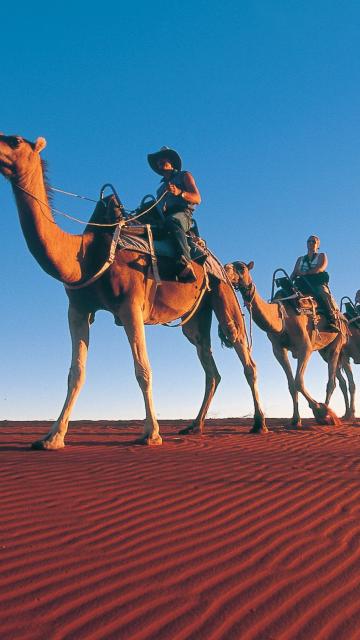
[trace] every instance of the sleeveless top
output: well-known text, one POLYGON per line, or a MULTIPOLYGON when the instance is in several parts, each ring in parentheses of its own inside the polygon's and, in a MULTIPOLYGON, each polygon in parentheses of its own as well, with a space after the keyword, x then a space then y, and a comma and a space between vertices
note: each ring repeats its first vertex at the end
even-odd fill
MULTIPOLYGON (((165 215, 168 210, 186 211, 191 214, 192 214, 196 206, 192 203, 187 202, 180 196, 176 196, 169 192, 168 192, 161 201, 158 206, 165 215)), ((185 171, 174 171, 169 178, 163 178, 157 191, 157 199, 163 194, 170 182, 183 191, 187 191, 184 182, 184 174, 189 173, 185 171)))
POLYGON ((319 255, 317 252, 310 261, 310 259, 307 254, 301 258, 300 267, 301 272, 306 272, 310 269, 312 269, 317 266, 319 259, 319 255))

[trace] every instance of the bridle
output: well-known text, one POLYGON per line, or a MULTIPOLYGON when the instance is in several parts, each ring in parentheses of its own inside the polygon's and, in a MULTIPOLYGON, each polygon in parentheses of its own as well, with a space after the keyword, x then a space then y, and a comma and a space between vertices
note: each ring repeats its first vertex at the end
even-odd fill
POLYGON ((252 282, 247 285, 237 285, 237 288, 240 292, 243 298, 244 302, 247 307, 252 305, 256 290, 256 285, 252 282))
MULTIPOLYGON (((249 326, 250 342, 250 351, 252 348, 253 341, 252 332, 252 325, 253 321, 252 310, 252 304, 255 296, 256 290, 256 286, 252 281, 248 284, 241 284, 238 282, 235 284, 233 284, 234 289, 240 292, 243 298, 244 303, 249 312, 250 320, 249 326)), ((239 274, 239 270, 233 265, 233 269, 239 274)), ((239 263, 241 264, 245 266, 244 263, 239 263)))

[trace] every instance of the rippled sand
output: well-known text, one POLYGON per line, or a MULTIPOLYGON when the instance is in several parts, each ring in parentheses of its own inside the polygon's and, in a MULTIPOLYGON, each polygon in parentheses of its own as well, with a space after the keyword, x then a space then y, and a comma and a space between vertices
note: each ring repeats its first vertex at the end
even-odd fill
POLYGON ((72 422, 66 448, 57 452, 30 451, 27 445, 46 433, 50 423, 0 422, 1 485, 0 506, 0 624, 2 640, 133 640, 301 640, 347 640, 360 638, 360 420, 337 427, 319 427, 308 419, 301 430, 289 430, 284 419, 269 420, 270 434, 263 436, 249 435, 250 420, 224 419, 208 421, 206 436, 178 436, 177 431, 188 424, 184 421, 161 421, 164 446, 151 448, 132 444, 139 435, 141 422, 72 422))

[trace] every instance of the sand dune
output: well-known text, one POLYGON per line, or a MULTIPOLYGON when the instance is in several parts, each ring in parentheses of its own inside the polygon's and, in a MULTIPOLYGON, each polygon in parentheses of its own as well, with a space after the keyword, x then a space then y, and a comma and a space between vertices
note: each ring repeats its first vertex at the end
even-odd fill
POLYGON ((162 421, 163 447, 150 448, 132 445, 142 422, 72 422, 66 448, 57 452, 29 451, 28 444, 44 434, 48 425, 40 422, 0 422, 1 527, 0 626, 2 640, 184 639, 225 640, 346 640, 360 638, 360 420, 337 427, 318 427, 309 419, 301 431, 287 430, 284 420, 269 420, 271 432, 268 436, 250 436, 248 419, 209 420, 205 437, 177 436, 184 421, 162 421))

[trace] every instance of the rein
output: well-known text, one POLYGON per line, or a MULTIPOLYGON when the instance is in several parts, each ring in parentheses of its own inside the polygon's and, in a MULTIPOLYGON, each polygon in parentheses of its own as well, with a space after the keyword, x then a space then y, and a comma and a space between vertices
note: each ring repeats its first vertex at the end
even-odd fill
POLYGON ((72 197, 80 199, 85 200, 92 202, 97 203, 97 200, 84 196, 74 193, 70 192, 57 188, 56 188, 49 186, 48 188, 52 191, 64 194, 69 196, 72 197))
MULTIPOLYGON (((114 228, 114 232, 110 248, 109 256, 100 269, 95 274, 85 281, 75 285, 63 283, 66 289, 71 290, 81 289, 90 285, 100 278, 103 274, 112 264, 114 262, 116 249, 122 227, 127 223, 123 220, 113 223, 98 223, 82 221, 61 211, 51 207, 49 204, 43 201, 32 193, 17 184, 13 183, 14 187, 20 190, 32 198, 39 203, 41 212, 46 219, 56 226, 56 222, 44 212, 41 205, 45 206, 49 210, 66 218, 77 222, 81 224, 105 228, 114 228)), ((164 196, 166 192, 147 209, 136 216, 131 217, 130 220, 136 219, 142 216, 156 206, 164 196)), ((51 189, 55 191, 60 191, 69 195, 83 199, 92 200, 88 198, 53 188, 51 189)))
MULTIPOLYGON (((113 228, 118 226, 118 222, 112 223, 98 223, 85 221, 69 215, 62 211, 52 207, 47 203, 41 200, 36 196, 17 184, 13 183, 14 187, 22 191, 35 200, 41 205, 45 206, 56 214, 78 223, 88 226, 107 228, 111 227, 113 228)), ((157 205, 167 193, 166 190, 157 201, 156 199, 149 208, 134 216, 130 216, 126 219, 130 222, 141 217, 157 206, 157 205)), ((73 197, 77 197, 81 199, 97 202, 97 201, 89 198, 68 192, 62 191, 62 190, 50 187, 51 190, 60 192, 73 197)), ((56 222, 50 218, 42 211, 43 214, 51 223, 56 224, 56 222)))

